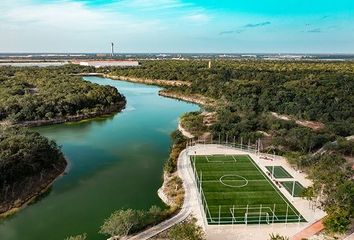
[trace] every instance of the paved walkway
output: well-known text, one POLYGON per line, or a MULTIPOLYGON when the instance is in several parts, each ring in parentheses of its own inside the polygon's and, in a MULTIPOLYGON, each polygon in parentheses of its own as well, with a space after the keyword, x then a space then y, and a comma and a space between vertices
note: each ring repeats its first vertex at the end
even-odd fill
POLYGON ((189 162, 187 157, 183 157, 186 155, 186 150, 183 150, 179 156, 177 170, 179 177, 183 179, 183 183, 185 191, 184 202, 181 210, 178 214, 167 220, 159 224, 127 239, 130 240, 144 240, 149 239, 177 224, 183 221, 190 215, 191 211, 191 207, 190 203, 192 202, 191 188, 190 186, 194 184, 192 179, 188 171, 188 166, 189 162))
POLYGON ((324 228, 322 221, 323 220, 319 220, 301 231, 292 237, 291 240, 299 240, 306 239, 322 231, 324 228))

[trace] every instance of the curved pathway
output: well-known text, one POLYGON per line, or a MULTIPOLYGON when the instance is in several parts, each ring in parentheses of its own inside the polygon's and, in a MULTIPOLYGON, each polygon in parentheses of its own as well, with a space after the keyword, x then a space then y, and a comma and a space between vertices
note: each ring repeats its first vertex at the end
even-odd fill
POLYGON ((190 215, 191 211, 191 207, 190 203, 191 201, 191 188, 194 183, 188 171, 188 157, 185 157, 187 150, 183 150, 180 154, 178 159, 177 172, 179 176, 183 181, 183 186, 185 191, 184 200, 181 210, 176 215, 171 218, 164 221, 159 224, 144 231, 129 238, 129 240, 144 240, 149 239, 177 224, 183 221, 190 215))

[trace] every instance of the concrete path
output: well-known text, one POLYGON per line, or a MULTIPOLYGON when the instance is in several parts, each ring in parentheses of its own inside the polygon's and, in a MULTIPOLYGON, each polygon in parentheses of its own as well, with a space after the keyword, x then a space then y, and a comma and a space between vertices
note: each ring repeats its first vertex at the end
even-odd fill
POLYGON ((179 156, 177 170, 178 175, 183 181, 183 185, 185 190, 184 201, 182 208, 179 213, 171 218, 153 227, 146 230, 127 239, 132 240, 144 240, 149 239, 179 223, 185 220, 189 216, 191 212, 191 208, 190 204, 191 200, 191 187, 194 183, 188 171, 188 158, 183 156, 186 154, 186 150, 183 150, 179 156))
POLYGON ((319 220, 301 231, 292 237, 291 240, 299 240, 306 239, 313 236, 313 235, 317 234, 323 230, 324 230, 324 226, 323 225, 322 220, 319 220))

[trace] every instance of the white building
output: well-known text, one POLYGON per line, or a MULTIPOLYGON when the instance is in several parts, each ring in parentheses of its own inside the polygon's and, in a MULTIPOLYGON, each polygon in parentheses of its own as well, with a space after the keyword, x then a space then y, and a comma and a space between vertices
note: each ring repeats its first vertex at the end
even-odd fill
POLYGON ((92 60, 94 61, 79 61, 71 62, 74 64, 78 64, 82 66, 92 66, 97 68, 104 67, 108 67, 112 66, 119 67, 130 67, 139 66, 139 62, 138 61, 124 60, 106 60, 98 61, 92 60))

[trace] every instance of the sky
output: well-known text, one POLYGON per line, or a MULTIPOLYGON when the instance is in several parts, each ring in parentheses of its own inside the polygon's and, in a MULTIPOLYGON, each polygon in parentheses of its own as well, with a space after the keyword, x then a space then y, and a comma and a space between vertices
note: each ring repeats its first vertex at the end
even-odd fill
POLYGON ((110 42, 114 42, 116 52, 165 53, 300 53, 354 53, 354 0, 193 0, 0 0, 0 52, 4 53, 13 52, 73 52, 77 53, 100 52, 104 53, 110 51, 110 42))

